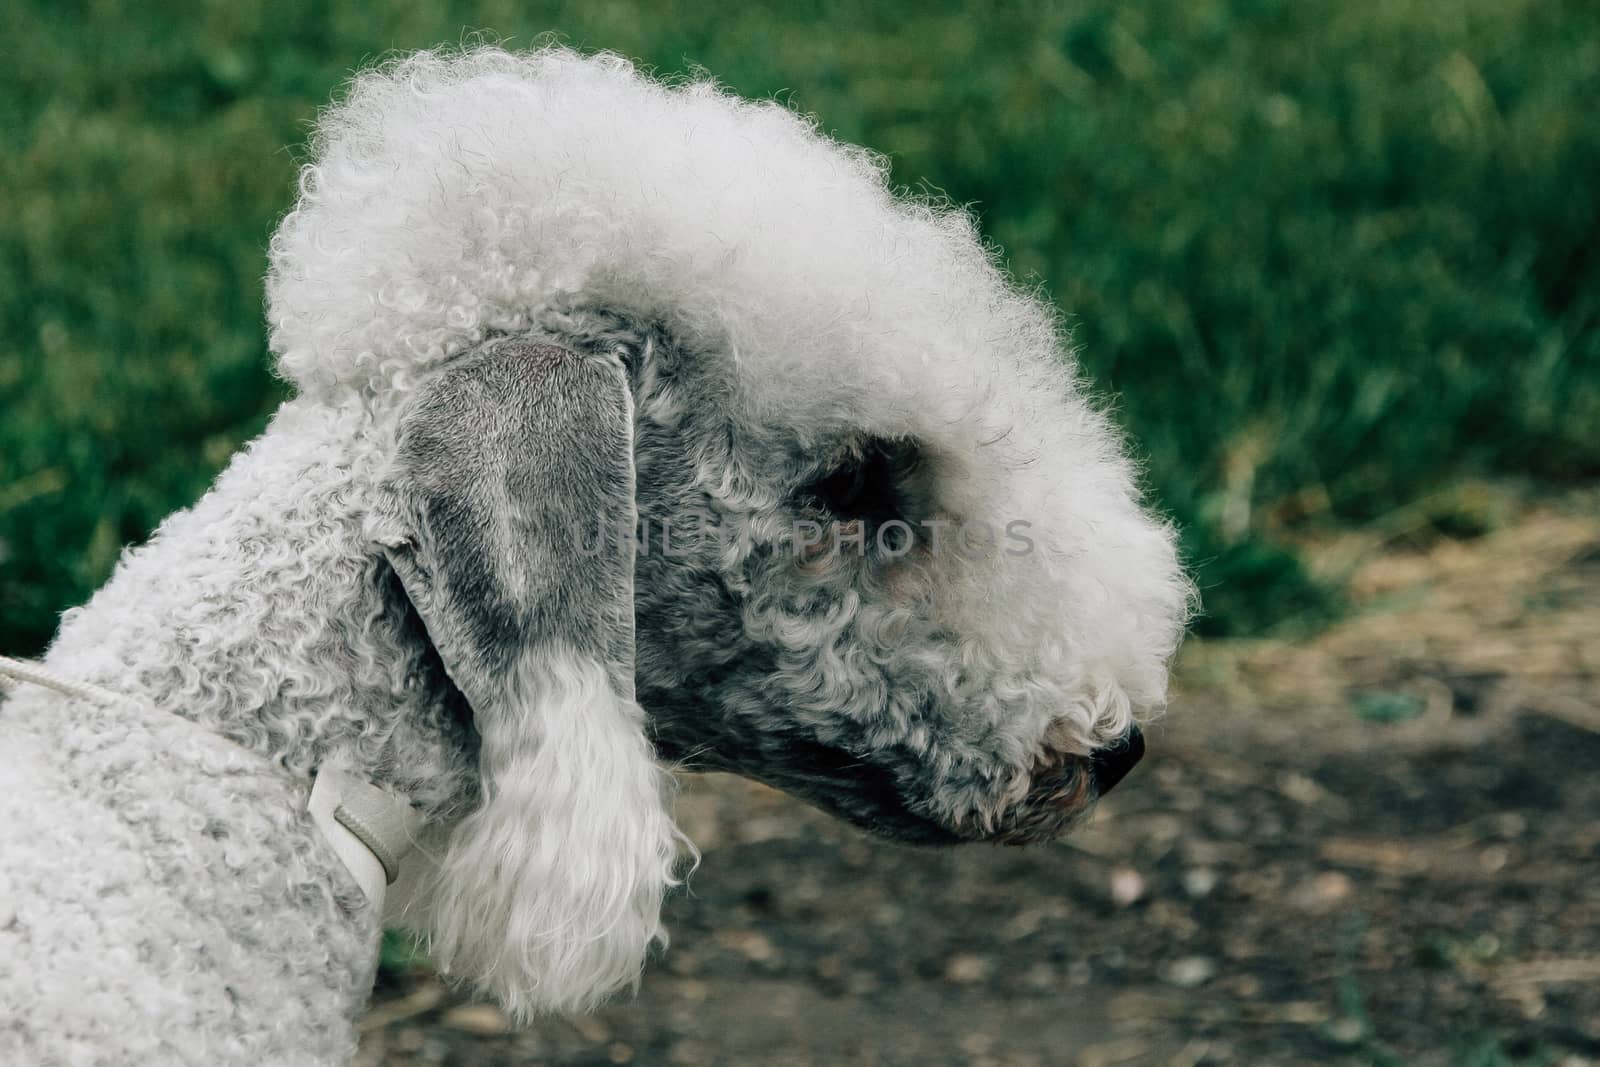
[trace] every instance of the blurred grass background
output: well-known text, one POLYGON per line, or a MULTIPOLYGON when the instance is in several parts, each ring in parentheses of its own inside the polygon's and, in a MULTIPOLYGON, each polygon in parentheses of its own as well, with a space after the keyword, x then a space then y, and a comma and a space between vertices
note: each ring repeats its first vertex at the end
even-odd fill
POLYGON ((1314 624, 1338 609, 1338 583, 1310 575, 1296 547, 1308 531, 1372 522, 1484 475, 1564 483, 1600 474, 1600 13, 1593 0, 1090 0, 1049 5, 927 0, 879 3, 543 2, 265 3, 8 0, 0 23, 0 650, 26 655, 44 645, 62 608, 81 601, 107 574, 121 547, 197 496, 236 445, 259 430, 282 394, 265 359, 260 286, 269 231, 290 204, 309 122, 353 68, 399 50, 459 41, 469 29, 524 47, 551 30, 576 47, 615 49, 668 73, 704 68, 744 95, 780 95, 840 137, 889 154, 897 182, 929 185, 974 206, 1016 273, 1066 309, 1087 370, 1108 392, 1146 462, 1155 498, 1179 521, 1208 602, 1203 631, 1238 634, 1314 624))

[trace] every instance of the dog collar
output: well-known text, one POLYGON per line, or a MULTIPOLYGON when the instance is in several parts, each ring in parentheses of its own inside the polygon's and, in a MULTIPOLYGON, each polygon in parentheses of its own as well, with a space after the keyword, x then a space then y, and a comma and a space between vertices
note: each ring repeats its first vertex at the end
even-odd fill
POLYGON ((401 860, 414 849, 421 818, 407 800, 351 772, 333 768, 322 768, 314 778, 308 802, 308 813, 376 910, 382 913, 386 889, 399 878, 401 860))

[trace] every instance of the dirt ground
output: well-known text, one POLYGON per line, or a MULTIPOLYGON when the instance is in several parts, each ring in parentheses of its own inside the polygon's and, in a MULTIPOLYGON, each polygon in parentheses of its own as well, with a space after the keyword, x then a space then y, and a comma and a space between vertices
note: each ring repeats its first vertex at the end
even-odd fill
POLYGON ((705 858, 667 913, 673 947, 647 971, 640 996, 591 1018, 512 1032, 496 1010, 449 994, 421 967, 386 969, 364 1031, 362 1064, 1356 1064, 1600 1064, 1600 492, 1528 504, 1495 532, 1464 542, 1397 527, 1319 545, 1319 559, 1350 574, 1357 612, 1312 641, 1190 644, 1169 719, 1150 732, 1147 758, 1072 841, 1033 849, 911 850, 874 841, 775 793, 725 776, 690 780, 679 817, 705 858))

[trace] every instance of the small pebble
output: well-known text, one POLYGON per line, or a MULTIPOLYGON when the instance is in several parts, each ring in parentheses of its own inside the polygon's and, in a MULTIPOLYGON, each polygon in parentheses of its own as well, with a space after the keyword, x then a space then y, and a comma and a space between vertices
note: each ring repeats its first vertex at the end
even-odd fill
POLYGON ((510 1021, 498 1008, 487 1004, 468 1004, 453 1008, 444 1014, 440 1021, 443 1026, 479 1035, 494 1035, 506 1033, 510 1030, 510 1021))
POLYGON ((1144 897, 1146 886, 1143 877, 1134 869, 1127 867, 1117 867, 1111 872, 1109 882, 1109 892, 1112 902, 1120 907, 1127 907, 1144 897))
POLYGON ((983 981, 990 974, 992 966, 986 958, 971 954, 956 954, 948 960, 944 969, 944 976, 947 981, 959 984, 973 984, 983 981))
POLYGON ((1249 829, 1250 824, 1238 811, 1230 807, 1218 807, 1210 810, 1208 821, 1218 835, 1229 839, 1244 837, 1249 829))
POLYGON ((1216 974, 1216 964, 1211 958, 1200 956, 1179 958, 1167 967, 1166 976, 1168 982, 1181 988, 1195 988, 1205 983, 1216 974))
POLYGON ((1024 987, 1037 992, 1045 992, 1055 989, 1059 982, 1059 976, 1055 968, 1048 963, 1040 962, 1030 967, 1022 976, 1022 983, 1024 987))
POLYGON ((1353 1045, 1360 1042, 1365 1034, 1365 1027, 1361 1020, 1346 1015, 1330 1022, 1327 1027, 1327 1034, 1333 1041, 1346 1045, 1353 1045))
POLYGON ((1219 878, 1217 871, 1207 867, 1195 867, 1184 871, 1182 877, 1183 889, 1190 898, 1199 899, 1206 897, 1215 889, 1219 878))
POLYGON ((1297 887, 1292 894, 1292 902, 1301 909, 1312 911, 1327 911, 1342 903, 1351 893, 1353 886, 1349 877, 1341 872, 1327 871, 1319 874, 1297 887))
POLYGON ((742 931, 728 936, 732 947, 741 955, 753 962, 764 962, 772 960, 777 954, 773 944, 763 935, 754 931, 742 931))
POLYGON ((571 1021, 572 1026, 580 1033, 585 1040, 591 1044, 597 1045, 607 1041, 610 1035, 606 1025, 597 1018, 590 1016, 576 1016, 571 1021))

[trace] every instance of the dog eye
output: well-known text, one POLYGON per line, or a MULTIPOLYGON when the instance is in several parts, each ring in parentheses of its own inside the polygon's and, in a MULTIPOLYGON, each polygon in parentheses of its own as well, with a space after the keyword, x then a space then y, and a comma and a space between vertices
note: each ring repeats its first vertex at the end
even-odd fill
POLYGON ((823 507, 837 515, 851 517, 861 501, 867 481, 867 465, 854 459, 839 467, 810 487, 809 494, 823 507))
POLYGON ((909 482, 918 462, 918 451, 913 441, 872 439, 825 475, 806 488, 805 497, 840 520, 861 519, 876 523, 905 518, 907 513, 909 482))

